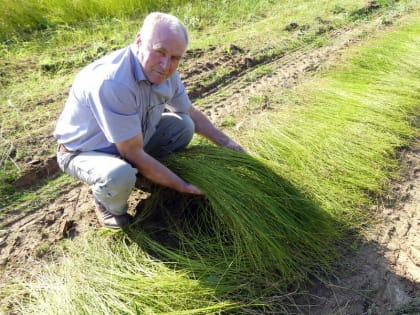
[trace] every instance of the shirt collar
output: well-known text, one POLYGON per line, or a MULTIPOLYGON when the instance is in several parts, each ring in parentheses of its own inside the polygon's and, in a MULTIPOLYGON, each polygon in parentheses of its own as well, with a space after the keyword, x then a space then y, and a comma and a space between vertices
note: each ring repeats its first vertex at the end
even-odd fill
POLYGON ((137 46, 136 44, 132 44, 130 47, 130 51, 131 50, 134 67, 134 76, 137 82, 138 81, 148 81, 145 75, 142 67, 138 59, 137 54, 137 46))

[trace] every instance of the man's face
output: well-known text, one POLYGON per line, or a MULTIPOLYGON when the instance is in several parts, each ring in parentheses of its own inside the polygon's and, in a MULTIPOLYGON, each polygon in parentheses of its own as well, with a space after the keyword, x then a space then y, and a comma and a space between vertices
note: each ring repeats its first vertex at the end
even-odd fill
POLYGON ((166 25, 158 25, 152 34, 146 34, 146 38, 143 34, 138 33, 136 42, 139 48, 138 57, 147 78, 151 83, 160 84, 164 82, 176 70, 183 55, 186 49, 186 43, 183 36, 172 31, 166 25))

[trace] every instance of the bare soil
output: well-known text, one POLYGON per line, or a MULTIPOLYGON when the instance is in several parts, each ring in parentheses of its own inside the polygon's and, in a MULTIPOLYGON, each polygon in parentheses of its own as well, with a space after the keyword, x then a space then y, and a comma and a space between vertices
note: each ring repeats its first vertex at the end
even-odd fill
MULTIPOLYGON (((419 195, 420 179, 420 142, 418 138, 412 145, 401 152, 401 162, 403 168, 402 179, 391 188, 387 197, 381 200, 371 209, 376 219, 376 223, 365 232, 363 238, 349 239, 347 243, 351 249, 343 248, 343 260, 338 262, 335 273, 328 279, 320 279, 293 295, 293 305, 289 313, 310 314, 420 314, 420 232, 419 195)), ((339 63, 342 53, 351 46, 356 45, 370 33, 386 30, 384 26, 378 27, 378 23, 368 22, 355 27, 331 31, 329 44, 320 48, 308 46, 264 62, 271 70, 269 74, 263 75, 250 82, 246 75, 253 71, 258 63, 247 55, 245 49, 233 45, 229 52, 214 48, 204 51, 199 50, 190 52, 191 65, 184 67, 181 73, 192 97, 207 95, 208 103, 203 109, 217 125, 221 125, 226 117, 233 117, 240 122, 242 115, 271 109, 269 97, 272 90, 287 89, 298 84, 320 69, 334 66, 339 63), (230 70, 230 79, 205 86, 201 83, 206 76, 222 67, 230 70), (265 95, 268 99, 257 107, 249 104, 251 97, 265 95)), ((63 239, 74 239, 91 229, 100 228, 94 213, 94 206, 88 185, 80 183, 70 187, 48 205, 24 214, 20 213, 10 214, 2 223, 0 234, 0 285, 38 272, 45 260, 53 259, 54 247, 63 239)), ((57 176, 58 172, 55 156, 43 160, 26 161, 27 170, 16 182, 16 186, 22 189, 38 183, 43 178, 57 176)), ((129 201, 132 212, 145 194, 140 188, 134 191, 129 201)), ((52 137, 46 137, 44 144, 54 145, 52 137)), ((7 298, 2 301, 3 307, 8 303, 7 298)))

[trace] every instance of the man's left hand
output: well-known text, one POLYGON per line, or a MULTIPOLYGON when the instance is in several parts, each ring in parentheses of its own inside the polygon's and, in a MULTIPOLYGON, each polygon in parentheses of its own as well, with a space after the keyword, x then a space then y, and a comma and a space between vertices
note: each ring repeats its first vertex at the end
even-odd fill
POLYGON ((223 147, 231 149, 235 151, 241 152, 245 152, 245 150, 237 143, 231 139, 229 139, 229 141, 224 145, 223 146, 223 147))

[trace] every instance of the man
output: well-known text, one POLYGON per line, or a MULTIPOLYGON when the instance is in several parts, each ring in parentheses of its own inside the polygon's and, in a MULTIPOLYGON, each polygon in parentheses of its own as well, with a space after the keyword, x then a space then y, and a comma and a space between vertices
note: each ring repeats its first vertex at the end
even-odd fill
POLYGON ((57 157, 60 168, 67 173, 91 185, 93 195, 95 199, 98 217, 104 227, 117 228, 126 226, 131 218, 127 213, 127 201, 136 181, 137 172, 152 181, 183 193, 202 194, 199 188, 186 182, 162 164, 157 159, 186 147, 196 132, 218 145, 239 151, 243 151, 239 145, 211 123, 209 119, 200 111, 192 106, 176 70, 188 44, 188 35, 185 26, 174 16, 162 13, 152 13, 146 17, 134 44, 114 52, 85 67, 76 77, 54 133, 58 143, 57 157))

